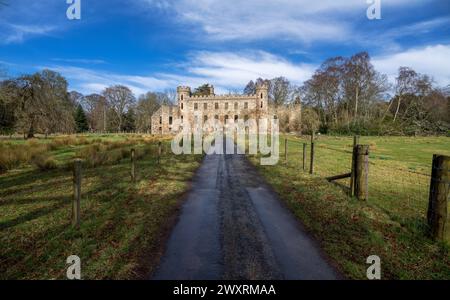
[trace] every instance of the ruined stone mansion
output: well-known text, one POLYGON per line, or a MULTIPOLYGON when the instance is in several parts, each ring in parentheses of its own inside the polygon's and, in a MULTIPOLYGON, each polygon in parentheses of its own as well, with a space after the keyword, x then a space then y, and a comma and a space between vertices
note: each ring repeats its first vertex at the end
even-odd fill
POLYGON ((279 117, 280 114, 287 114, 287 118, 296 118, 293 113, 301 111, 298 109, 294 110, 284 109, 285 111, 277 110, 269 106, 268 101, 268 88, 267 84, 263 83, 256 86, 256 92, 252 95, 215 95, 213 85, 208 85, 209 91, 208 95, 193 95, 190 87, 184 86, 177 87, 177 101, 176 105, 162 105, 159 110, 154 113, 151 119, 151 130, 152 134, 170 134, 177 130, 174 125, 174 120, 179 119, 183 123, 188 123, 192 125, 201 121, 205 122, 209 120, 220 120, 224 125, 230 119, 234 120, 256 118, 279 117))

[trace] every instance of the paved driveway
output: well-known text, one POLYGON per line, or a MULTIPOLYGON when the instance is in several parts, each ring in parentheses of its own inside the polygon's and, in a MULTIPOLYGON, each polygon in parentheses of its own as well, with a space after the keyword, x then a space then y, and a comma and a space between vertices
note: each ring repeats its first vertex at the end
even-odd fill
POLYGON ((178 222, 170 236, 165 253, 153 279, 324 279, 337 279, 338 275, 324 258, 315 242, 308 236, 301 225, 270 189, 243 155, 212 155, 206 156, 194 179, 192 189, 184 205, 178 222))

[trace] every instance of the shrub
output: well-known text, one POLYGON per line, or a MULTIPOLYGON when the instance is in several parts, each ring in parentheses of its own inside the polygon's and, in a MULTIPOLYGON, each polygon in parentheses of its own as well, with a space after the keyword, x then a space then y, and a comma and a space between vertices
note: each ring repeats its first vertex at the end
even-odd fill
POLYGON ((26 144, 27 146, 31 147, 35 147, 39 146, 39 142, 35 139, 31 139, 27 141, 26 144))
POLYGON ((56 138, 50 143, 49 144, 49 149, 53 151, 58 149, 64 146, 72 145, 76 144, 76 140, 74 137, 68 136, 66 137, 60 137, 56 138))
POLYGON ((126 149, 120 149, 116 150, 106 153, 107 157, 107 161, 109 164, 113 164, 118 163, 126 156, 126 149))
POLYGON ((46 153, 39 153, 41 154, 34 155, 32 159, 31 158, 31 163, 40 170, 45 171, 52 170, 57 168, 57 164, 55 159, 46 153))
POLYGON ((117 143, 113 144, 109 143, 107 145, 103 144, 93 144, 83 148, 76 152, 76 156, 84 159, 86 164, 90 167, 94 167, 111 164, 119 163, 122 159, 130 157, 130 149, 119 147, 123 145, 122 143, 117 143))
POLYGON ((19 166, 22 161, 20 153, 18 153, 17 151, 13 151, 16 149, 10 145, 0 145, 0 172, 3 173, 14 168, 19 166))
POLYGON ((86 145, 90 144, 90 141, 85 137, 78 137, 80 138, 76 139, 74 143, 76 143, 74 144, 78 146, 81 145, 86 145))
POLYGON ((135 144, 133 141, 121 141, 117 142, 109 141, 104 141, 103 143, 107 148, 107 150, 112 150, 116 149, 121 148, 135 144))
POLYGON ((21 145, 6 143, 0 144, 0 172, 5 172, 18 167, 22 164, 26 163, 30 163, 33 157, 40 153, 44 153, 48 150, 48 145, 40 143, 35 140, 31 140, 26 143, 21 145))
POLYGON ((93 144, 96 143, 102 143, 102 139, 100 138, 95 138, 97 139, 92 139, 91 143, 93 144))
POLYGON ((106 147, 104 145, 98 144, 93 144, 80 149, 76 152, 76 156, 83 159, 88 166, 91 167, 95 167, 107 163, 106 147))

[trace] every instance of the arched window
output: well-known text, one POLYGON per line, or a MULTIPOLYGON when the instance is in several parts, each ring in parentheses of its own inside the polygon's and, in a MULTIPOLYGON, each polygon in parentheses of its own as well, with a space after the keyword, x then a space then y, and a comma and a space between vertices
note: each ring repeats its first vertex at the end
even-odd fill
POLYGON ((237 110, 238 108, 238 104, 236 101, 234 104, 234 109, 237 110))
POLYGON ((183 102, 184 99, 184 95, 181 95, 181 99, 183 102))
POLYGON ((263 99, 263 93, 261 93, 260 98, 263 99))
POLYGON ((235 115, 234 118, 235 121, 239 120, 238 119, 238 115, 235 115))
POLYGON ((181 103, 181 109, 183 109, 183 103, 181 103))
POLYGON ((261 102, 261 108, 263 108, 263 102, 261 102))
POLYGON ((206 115, 205 114, 203 119, 205 123, 208 119, 208 116, 206 115))

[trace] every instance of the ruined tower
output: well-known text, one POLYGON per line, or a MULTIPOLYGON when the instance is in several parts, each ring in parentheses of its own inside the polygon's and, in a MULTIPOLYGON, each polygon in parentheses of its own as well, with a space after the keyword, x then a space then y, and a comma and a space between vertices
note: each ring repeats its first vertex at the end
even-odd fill
POLYGON ((260 110, 267 110, 268 106, 268 84, 265 82, 261 82, 263 83, 257 83, 256 88, 257 104, 257 108, 260 110))

